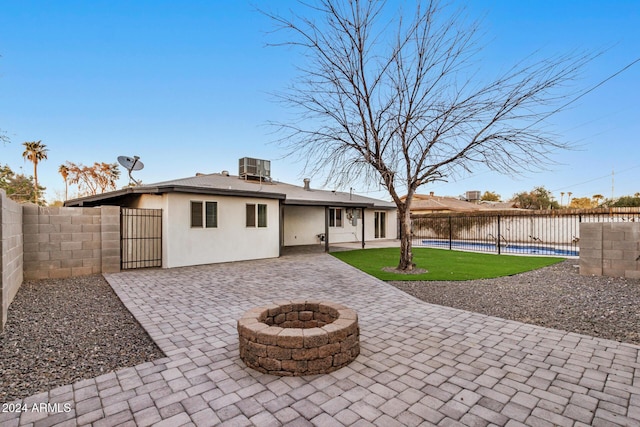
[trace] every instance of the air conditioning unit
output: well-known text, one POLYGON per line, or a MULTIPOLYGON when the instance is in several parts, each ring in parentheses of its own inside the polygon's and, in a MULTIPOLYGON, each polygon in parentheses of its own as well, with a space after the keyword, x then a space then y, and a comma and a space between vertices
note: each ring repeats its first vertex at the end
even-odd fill
POLYGON ((479 201, 481 197, 481 192, 476 190, 477 191, 467 191, 466 194, 466 200, 472 202, 479 201))
POLYGON ((246 179, 258 179, 268 181, 270 181, 270 161, 246 157, 239 159, 239 176, 246 179))

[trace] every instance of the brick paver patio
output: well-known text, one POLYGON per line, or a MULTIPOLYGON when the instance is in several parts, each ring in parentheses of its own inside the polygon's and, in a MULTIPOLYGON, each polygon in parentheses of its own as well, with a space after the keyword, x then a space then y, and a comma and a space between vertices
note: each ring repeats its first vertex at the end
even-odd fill
POLYGON ((140 270, 106 276, 116 292, 168 357, 52 390, 20 401, 30 409, 34 404, 49 403, 50 410, 0 414, 1 426, 25 425, 164 426, 194 425, 319 426, 348 425, 406 426, 423 425, 458 426, 537 426, 640 425, 640 347, 427 304, 323 254, 306 254, 275 259, 164 270, 140 270), (327 299, 357 310, 361 331, 361 355, 351 364, 328 375, 304 377, 276 377, 248 369, 239 358, 236 320, 249 308, 289 298, 327 299))

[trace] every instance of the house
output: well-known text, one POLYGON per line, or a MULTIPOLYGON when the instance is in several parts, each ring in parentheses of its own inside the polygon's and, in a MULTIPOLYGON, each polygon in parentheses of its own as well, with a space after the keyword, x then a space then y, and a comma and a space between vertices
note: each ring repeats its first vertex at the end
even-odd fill
MULTIPOLYGON (((412 215, 438 214, 459 213, 468 213, 502 210, 513 210, 512 203, 498 202, 487 202, 476 199, 470 198, 463 200, 459 198, 444 196, 436 196, 433 191, 428 195, 418 194, 414 194, 410 209, 412 215), (476 200, 476 202, 468 201, 470 200, 476 200)), ((478 192, 467 192, 467 196, 470 193, 480 193, 478 192)), ((404 200, 404 196, 400 199, 404 200)))
POLYGON ((254 259, 278 257, 285 246, 324 245, 327 251, 330 243, 361 242, 363 247, 366 241, 378 239, 395 239, 397 235, 397 217, 395 204, 346 192, 319 190, 311 188, 309 180, 305 179, 303 187, 270 180, 267 168, 260 175, 243 173, 241 158, 240 175, 234 176, 225 171, 221 173, 205 174, 153 184, 131 187, 107 193, 67 201, 64 206, 84 206, 117 205, 122 207, 161 210, 162 247, 161 264, 164 268, 254 259))
POLYGON ((438 213, 467 212, 473 212, 486 209, 481 205, 452 197, 442 196, 437 196, 431 191, 429 195, 415 194, 411 203, 410 210, 412 215, 418 215, 438 213))

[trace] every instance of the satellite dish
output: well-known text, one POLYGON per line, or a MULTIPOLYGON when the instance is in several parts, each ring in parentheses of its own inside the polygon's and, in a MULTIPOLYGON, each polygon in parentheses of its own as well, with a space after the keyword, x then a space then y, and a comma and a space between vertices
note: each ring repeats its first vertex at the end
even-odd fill
POLYGON ((128 170, 129 180, 130 178, 129 185, 133 183, 136 185, 140 185, 140 182, 136 180, 132 177, 132 171, 142 170, 144 166, 140 160, 139 156, 134 156, 133 158, 126 156, 118 156, 117 160, 122 166, 128 170))

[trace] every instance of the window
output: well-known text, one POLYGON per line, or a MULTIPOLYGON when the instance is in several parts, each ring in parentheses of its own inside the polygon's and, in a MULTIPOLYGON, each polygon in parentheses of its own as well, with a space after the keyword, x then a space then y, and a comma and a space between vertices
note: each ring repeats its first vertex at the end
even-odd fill
POLYGON ((199 202, 191 201, 191 228, 199 227, 203 227, 203 203, 199 202))
POLYGON ((258 204, 258 227, 267 227, 267 205, 265 204, 258 204))
POLYGON ((342 219, 343 217, 343 209, 341 208, 330 208, 329 211, 329 226, 332 227, 342 227, 343 225, 342 219))
POLYGON ((190 208, 191 206, 191 228, 200 228, 204 227, 209 228, 217 228, 218 217, 217 206, 217 202, 191 201, 190 208))
POLYGON ((267 226, 267 204, 246 204, 246 227, 256 227, 256 222, 258 227, 262 228, 267 226))
POLYGON ((247 204, 246 207, 246 227, 255 227, 256 220, 255 205, 256 204, 247 204))
POLYGON ((207 228, 217 228, 217 222, 218 218, 217 209, 217 202, 206 202, 205 207, 205 222, 207 228))
POLYGON ((374 238, 386 238, 386 212, 374 212, 374 238))

